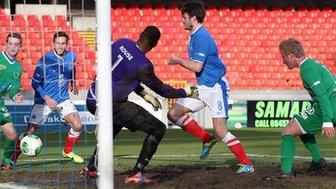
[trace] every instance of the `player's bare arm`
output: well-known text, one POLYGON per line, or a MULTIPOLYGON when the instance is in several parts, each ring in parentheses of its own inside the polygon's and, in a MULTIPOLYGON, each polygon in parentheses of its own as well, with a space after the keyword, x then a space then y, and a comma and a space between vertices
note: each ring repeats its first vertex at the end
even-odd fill
POLYGON ((57 102, 53 99, 47 95, 43 97, 49 107, 53 110, 57 109, 57 102))
MULTIPOLYGON (((76 67, 74 64, 73 70, 71 85, 71 91, 74 95, 78 95, 78 89, 76 83, 77 85, 76 80, 76 67)), ((73 63, 75 64, 76 62, 73 63)))
POLYGON ((335 135, 335 128, 333 126, 332 122, 324 122, 322 126, 322 135, 326 135, 328 138, 333 138, 335 135))
POLYGON ((71 83, 71 91, 74 95, 78 95, 78 89, 76 84, 76 80, 74 79, 71 83))
POLYGON ((176 56, 174 56, 170 59, 169 64, 175 65, 178 64, 191 71, 198 72, 200 72, 202 69, 203 68, 203 64, 192 60, 186 60, 176 56))

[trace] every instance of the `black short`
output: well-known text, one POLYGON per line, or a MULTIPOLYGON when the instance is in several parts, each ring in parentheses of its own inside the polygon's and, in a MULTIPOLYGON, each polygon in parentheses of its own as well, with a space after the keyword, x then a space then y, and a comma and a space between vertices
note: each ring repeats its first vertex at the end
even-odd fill
POLYGON ((125 127, 131 131, 134 132, 139 130, 147 133, 154 129, 156 129, 155 127, 160 125, 165 127, 164 123, 163 123, 150 113, 140 106, 132 102, 126 101, 127 102, 118 103, 114 103, 113 106, 113 115, 114 131, 114 136, 123 128, 121 127, 125 127))

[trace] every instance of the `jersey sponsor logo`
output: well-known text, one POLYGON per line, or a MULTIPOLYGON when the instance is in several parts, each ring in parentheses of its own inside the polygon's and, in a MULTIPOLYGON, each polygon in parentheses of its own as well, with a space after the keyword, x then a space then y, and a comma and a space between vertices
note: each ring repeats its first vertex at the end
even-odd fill
POLYGON ((128 52, 126 48, 124 46, 120 46, 119 49, 126 57, 130 62, 133 58, 132 54, 128 52))
POLYGON ((310 108, 301 112, 300 113, 300 114, 303 119, 307 119, 308 117, 308 115, 310 115, 314 114, 315 110, 313 107, 310 108))
POLYGON ((0 65, 0 70, 5 70, 7 66, 5 65, 0 65))

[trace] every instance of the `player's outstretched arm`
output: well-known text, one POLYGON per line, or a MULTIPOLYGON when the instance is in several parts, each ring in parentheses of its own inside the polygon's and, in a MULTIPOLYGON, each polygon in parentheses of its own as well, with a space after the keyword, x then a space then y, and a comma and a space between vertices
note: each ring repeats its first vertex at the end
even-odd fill
POLYGON ((182 66, 187 69, 191 71, 198 72, 200 72, 201 71, 203 67, 203 63, 197 62, 193 60, 186 60, 176 56, 173 56, 170 60, 168 64, 173 65, 177 65, 177 64, 182 66))

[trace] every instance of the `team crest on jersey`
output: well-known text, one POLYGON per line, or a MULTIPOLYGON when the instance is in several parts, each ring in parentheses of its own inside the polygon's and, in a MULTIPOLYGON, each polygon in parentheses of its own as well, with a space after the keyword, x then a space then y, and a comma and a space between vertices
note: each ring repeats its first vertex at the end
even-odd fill
POLYGON ((0 65, 0 70, 5 70, 7 66, 5 65, 0 65))
POLYGON ((20 74, 18 72, 14 72, 13 75, 14 78, 17 79, 18 79, 20 74))

